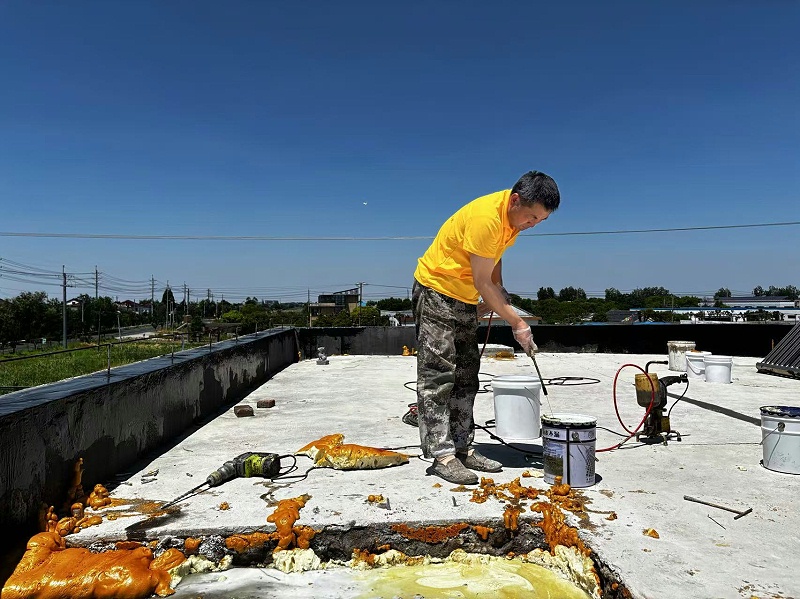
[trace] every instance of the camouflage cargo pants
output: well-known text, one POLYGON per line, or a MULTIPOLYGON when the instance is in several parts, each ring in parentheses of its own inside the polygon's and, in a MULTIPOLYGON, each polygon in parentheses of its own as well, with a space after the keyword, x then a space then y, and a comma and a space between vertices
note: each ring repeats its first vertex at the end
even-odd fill
POLYGON ((474 440, 473 406, 478 387, 478 378, 480 357, 476 338, 477 322, 476 306, 447 297, 415 281, 412 297, 417 337, 417 401, 419 430, 422 450, 425 457, 438 457, 465 451, 474 440))

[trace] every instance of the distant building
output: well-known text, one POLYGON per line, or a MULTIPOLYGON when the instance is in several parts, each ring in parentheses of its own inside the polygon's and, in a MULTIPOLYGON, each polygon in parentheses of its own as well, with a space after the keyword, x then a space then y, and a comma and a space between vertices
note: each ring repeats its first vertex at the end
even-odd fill
POLYGON ((346 310, 350 313, 359 303, 359 290, 355 287, 354 289, 319 295, 317 302, 310 303, 309 307, 312 320, 323 315, 333 315, 346 310))
MULTIPOLYGON (((740 296, 736 297, 721 297, 717 299, 726 307, 733 308, 755 309, 762 308, 766 310, 774 310, 782 308, 800 308, 800 300, 792 300, 785 296, 740 296)), ((717 300, 706 300, 703 304, 713 306, 717 300)))
POLYGON ((151 307, 149 301, 146 303, 140 303, 129 300, 125 300, 120 302, 115 302, 115 306, 121 311, 132 312, 140 315, 143 314, 151 313, 151 307))
POLYGON ((381 310, 380 315, 389 318, 391 326, 414 326, 413 310, 381 310), (397 319, 398 324, 394 325, 391 320, 393 318, 397 319))
POLYGON ((638 314, 630 310, 613 309, 606 312, 607 323, 631 323, 638 320, 638 314))

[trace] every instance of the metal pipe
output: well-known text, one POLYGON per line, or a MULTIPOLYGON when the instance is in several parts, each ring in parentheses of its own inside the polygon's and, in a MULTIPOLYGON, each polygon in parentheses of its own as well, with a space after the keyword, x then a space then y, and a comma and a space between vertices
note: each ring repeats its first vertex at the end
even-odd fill
POLYGON ((737 514, 734 518, 734 520, 738 519, 752 512, 752 508, 749 508, 743 511, 732 508, 685 495, 684 496, 685 500, 694 502, 713 507, 727 511, 737 514))

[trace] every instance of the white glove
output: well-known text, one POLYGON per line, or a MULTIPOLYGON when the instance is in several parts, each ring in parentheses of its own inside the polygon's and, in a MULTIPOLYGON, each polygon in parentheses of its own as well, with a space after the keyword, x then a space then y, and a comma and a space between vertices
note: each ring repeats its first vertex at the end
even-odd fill
POLYGON ((522 349, 527 355, 531 355, 538 351, 538 347, 533 340, 531 327, 523 323, 523 327, 511 329, 515 339, 520 345, 522 349))

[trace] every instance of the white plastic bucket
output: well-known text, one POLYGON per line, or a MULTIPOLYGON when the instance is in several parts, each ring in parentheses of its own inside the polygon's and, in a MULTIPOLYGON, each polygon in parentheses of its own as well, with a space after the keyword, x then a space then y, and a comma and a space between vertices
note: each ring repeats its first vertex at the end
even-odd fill
POLYGON ((544 475, 545 483, 554 484, 557 476, 562 476, 562 482, 577 488, 587 487, 595 484, 595 461, 596 419, 590 416, 580 414, 562 413, 542 417, 542 428, 544 475))
POLYGON ((668 341, 667 345, 668 349, 668 357, 669 370, 684 372, 686 371, 686 360, 685 355, 687 351, 695 350, 696 343, 691 341, 668 341))
POLYGON ((705 364, 704 357, 712 354, 706 351, 688 351, 685 353, 686 359, 686 370, 687 378, 703 380, 705 379, 705 364))
POLYGON ((541 436, 540 427, 540 397, 541 383, 536 377, 524 375, 502 375, 492 378, 492 386, 494 398, 495 424, 495 434, 506 441, 524 441, 536 439, 541 436))
POLYGON ((782 406, 765 406, 760 408, 761 414, 761 421, 763 456, 762 464, 765 468, 779 472, 794 474, 800 474, 800 407, 782 406))
POLYGON ((715 383, 732 383, 732 357, 728 356, 712 355, 708 355, 704 357, 705 375, 706 382, 715 383))

